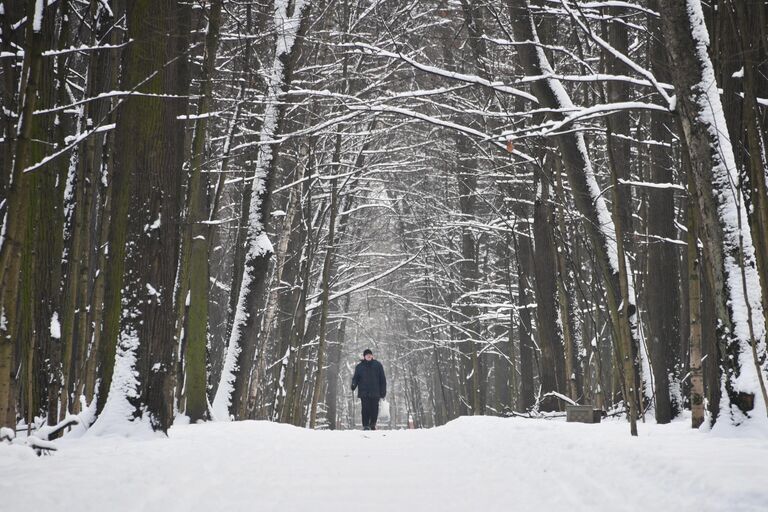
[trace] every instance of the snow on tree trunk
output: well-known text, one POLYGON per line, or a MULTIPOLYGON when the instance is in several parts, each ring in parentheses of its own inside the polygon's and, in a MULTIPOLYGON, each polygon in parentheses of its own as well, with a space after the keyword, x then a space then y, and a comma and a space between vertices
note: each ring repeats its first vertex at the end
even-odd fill
POLYGON ((212 406, 212 412, 215 420, 227 420, 234 415, 248 388, 248 382, 243 382, 250 374, 258 327, 256 320, 265 285, 268 263, 274 251, 271 243, 265 232, 266 212, 270 196, 271 179, 274 168, 275 139, 281 123, 284 110, 279 103, 290 80, 291 64, 294 54, 295 43, 310 3, 304 0, 276 0, 274 7, 274 21, 277 32, 273 64, 267 79, 266 105, 259 140, 259 149, 251 187, 252 198, 249 206, 245 263, 235 315, 222 373, 212 406))
POLYGON ((740 424, 748 411, 755 409, 758 416, 765 417, 765 402, 761 389, 764 378, 758 360, 765 359, 765 326, 761 302, 761 289, 756 267, 755 254, 733 153, 711 60, 707 51, 709 38, 700 0, 664 0, 659 4, 672 63, 671 70, 677 95, 676 109, 679 114, 689 153, 701 216, 702 236, 711 265, 708 269, 714 286, 718 326, 718 340, 721 362, 721 385, 724 390, 718 412, 733 424, 740 424))
POLYGON ((143 0, 130 3, 126 9, 127 36, 134 41, 125 49, 121 85, 126 90, 135 89, 147 95, 129 97, 118 109, 115 140, 115 168, 113 186, 113 210, 110 228, 108 277, 110 290, 104 344, 109 346, 101 365, 114 365, 114 373, 104 373, 99 399, 104 404, 97 425, 101 431, 132 430, 130 422, 166 432, 173 420, 173 365, 175 312, 173 294, 178 260, 180 195, 184 149, 184 123, 178 118, 186 113, 186 95, 189 82, 184 61, 180 56, 186 51, 190 6, 182 6, 173 0, 143 0), (172 95, 178 98, 157 97, 162 95, 172 95))
MULTIPOLYGON (((556 138, 574 197, 575 204, 586 220, 586 226, 594 245, 606 289, 610 313, 615 332, 618 337, 617 348, 624 367, 624 380, 632 421, 632 434, 636 433, 635 423, 639 405, 634 397, 637 392, 638 361, 633 357, 637 349, 642 357, 642 345, 637 328, 637 314, 631 268, 628 261, 616 240, 622 233, 618 231, 596 180, 582 131, 571 131, 556 138), (626 295, 627 301, 621 300, 626 295)), ((528 0, 507 0, 514 34, 518 40, 532 43, 518 46, 517 50, 526 74, 538 76, 555 74, 539 40, 528 0)), ((575 107, 559 79, 547 78, 533 83, 532 88, 542 107, 571 112, 575 107)), ((647 364, 642 364, 644 381, 650 381, 647 364)), ((555 118, 562 119, 564 114, 554 113, 555 118)))

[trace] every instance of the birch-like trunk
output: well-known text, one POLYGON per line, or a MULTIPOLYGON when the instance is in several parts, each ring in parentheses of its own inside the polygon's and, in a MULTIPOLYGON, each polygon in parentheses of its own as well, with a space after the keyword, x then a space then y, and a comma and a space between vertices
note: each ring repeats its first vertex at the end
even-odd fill
POLYGON ((701 309, 701 281, 700 260, 698 248, 699 236, 699 218, 698 203, 695 197, 692 175, 689 179, 688 219, 687 226, 687 251, 689 298, 689 329, 691 389, 690 398, 692 417, 692 428, 699 428, 705 419, 704 394, 704 386, 702 360, 703 355, 701 309))

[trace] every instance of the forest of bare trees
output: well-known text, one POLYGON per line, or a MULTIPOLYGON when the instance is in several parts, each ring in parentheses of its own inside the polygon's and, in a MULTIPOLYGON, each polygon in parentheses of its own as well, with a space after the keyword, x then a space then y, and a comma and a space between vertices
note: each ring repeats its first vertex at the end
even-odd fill
POLYGON ((664 424, 690 409, 693 427, 722 421, 735 425, 768 414, 766 332, 768 317, 768 3, 752 0, 0 0, 0 216, 0 426, 29 431, 78 421, 106 429, 132 421, 165 432, 179 416, 191 420, 263 419, 315 428, 352 428, 356 402, 349 390, 351 372, 365 347, 386 365, 392 385, 393 426, 436 427, 462 415, 557 415, 567 403, 591 404, 611 415, 626 415, 632 433, 649 417, 664 424))

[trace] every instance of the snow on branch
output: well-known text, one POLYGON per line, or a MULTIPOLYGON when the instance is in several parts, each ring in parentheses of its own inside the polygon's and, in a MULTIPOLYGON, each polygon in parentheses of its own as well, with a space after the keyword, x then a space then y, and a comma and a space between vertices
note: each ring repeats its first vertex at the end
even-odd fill
POLYGON ((109 131, 115 128, 116 124, 107 124, 109 125, 99 126, 92 130, 79 134, 76 137, 69 139, 73 141, 60 150, 45 157, 41 160, 23 170, 24 173, 31 172, 43 166, 49 162, 73 149, 75 147, 81 142, 90 136, 95 134, 109 131))
MULTIPOLYGON (((655 87, 652 81, 639 79, 632 76, 601 73, 596 73, 581 75, 569 75, 552 73, 550 74, 531 76, 526 76, 517 81, 517 83, 527 83, 554 78, 562 81, 573 82, 625 82, 636 85, 655 87)), ((661 82, 657 84, 665 89, 674 90, 674 85, 661 82)))
POLYGON ((639 65, 621 52, 617 50, 593 31, 574 13, 569 4, 569 0, 561 0, 561 4, 571 17, 588 36, 596 43, 630 68, 651 82, 661 96, 667 103, 670 110, 674 110, 675 104, 674 96, 670 96, 662 86, 658 82, 652 72, 639 65))
MULTIPOLYGON (((636 3, 628 2, 617 0, 608 0, 604 1, 582 2, 575 3, 579 9, 601 9, 613 7, 636 10, 655 17, 659 17, 661 15, 656 11, 650 9, 636 3)), ((548 3, 559 4, 561 0, 547 0, 548 3)))
POLYGON ((72 109, 75 107, 94 101, 107 98, 116 97, 126 97, 131 96, 152 97, 170 99, 195 99, 198 97, 190 95, 185 96, 166 94, 158 94, 144 93, 135 91, 120 91, 116 90, 98 94, 98 95, 81 100, 62 106, 41 110, 36 110, 32 115, 43 115, 72 109))
MULTIPOLYGON (((404 108, 384 105, 366 105, 362 106, 349 107, 356 110, 362 110, 397 114, 428 122, 435 125, 451 129, 488 141, 499 148, 506 150, 506 144, 495 140, 498 136, 490 136, 480 131, 469 127, 404 108)), ((511 153, 521 158, 527 162, 535 162, 535 159, 526 154, 514 149, 511 153)))
POLYGON ((358 49, 360 53, 401 60, 407 63, 413 67, 422 71, 455 80, 479 85, 487 87, 496 91, 517 96, 538 104, 538 101, 534 95, 513 87, 507 85, 502 82, 492 81, 473 75, 449 71, 438 67, 421 63, 410 57, 405 55, 384 50, 374 46, 363 43, 347 43, 339 46, 358 49))
POLYGON ((567 396, 555 391, 552 391, 545 394, 541 397, 542 399, 551 396, 553 396, 562 400, 570 404, 571 405, 578 405, 577 403, 568 397, 567 396))
POLYGON ((619 184, 639 187, 653 188, 660 189, 670 189, 679 190, 685 192, 686 188, 681 185, 670 183, 666 183, 644 182, 638 181, 626 180, 619 178, 618 181, 619 184))
MULTIPOLYGON (((372 277, 345 290, 334 293, 329 296, 329 300, 334 300, 365 287, 395 272, 416 259, 420 255, 421 251, 419 251, 412 257, 377 275, 372 277)), ((315 309, 322 304, 319 302, 312 302, 306 306, 306 311, 309 312, 315 309)), ((316 293, 310 300, 320 297, 321 293, 316 293)))
POLYGON ((68 48, 57 50, 47 50, 41 53, 42 57, 57 56, 77 52, 77 53, 110 49, 119 49, 124 47, 134 41, 130 39, 124 43, 113 45, 108 44, 93 46, 82 45, 77 47, 72 46, 68 48))
POLYGON ((531 134, 544 136, 551 135, 578 120, 586 120, 623 111, 632 110, 648 110, 665 112, 669 112, 669 108, 649 103, 629 101, 595 105, 590 107, 579 108, 573 113, 566 116, 560 121, 548 123, 548 127, 537 133, 531 134))

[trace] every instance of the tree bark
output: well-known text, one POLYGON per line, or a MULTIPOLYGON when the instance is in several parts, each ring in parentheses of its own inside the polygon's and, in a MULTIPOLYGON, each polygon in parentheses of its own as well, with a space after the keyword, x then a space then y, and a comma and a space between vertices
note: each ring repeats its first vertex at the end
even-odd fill
POLYGON ((285 109, 280 100, 291 82, 292 72, 308 22, 309 2, 304 0, 296 0, 280 5, 275 12, 275 20, 278 31, 274 59, 269 78, 264 119, 260 135, 260 143, 251 188, 251 199, 248 211, 248 230, 244 270, 223 372, 213 403, 213 413, 218 420, 237 416, 242 401, 247 399, 248 381, 255 354, 259 332, 260 305, 265 296, 269 263, 273 254, 273 249, 266 232, 271 204, 272 179, 275 167, 275 155, 279 146, 274 139, 280 132, 285 109))
MULTIPOLYGON (((186 99, 152 96, 131 96, 120 106, 116 123, 113 210, 109 248, 107 320, 102 363, 105 367, 99 401, 105 400, 108 388, 110 401, 104 402, 107 406, 114 400, 115 413, 120 415, 125 408, 119 403, 126 400, 132 409, 132 418, 146 418, 153 429, 166 432, 173 420, 173 359, 175 314, 173 293, 177 269, 179 196, 184 150, 184 125, 178 117, 186 112, 186 99), (108 357, 115 351, 119 337, 119 365, 108 357), (119 372, 113 377, 112 370, 116 365, 119 372)), ((183 54, 187 49, 188 5, 182 6, 173 0, 152 1, 144 0, 128 4, 127 12, 128 37, 135 41, 125 49, 121 88, 157 95, 178 95, 188 82, 184 75, 183 54)))
POLYGON ((530 308, 534 301, 531 282, 533 277, 533 250, 530 238, 522 235, 516 235, 516 253, 518 261, 518 334, 520 346, 520 390, 518 408, 522 411, 529 411, 535 404, 535 395, 533 375, 533 360, 534 346, 532 336, 532 317, 530 308))
POLYGON ((538 409, 548 412, 560 410, 560 400, 555 396, 544 396, 548 393, 555 392, 562 394, 566 393, 564 365, 563 335, 559 318, 559 310, 557 284, 557 269, 556 252, 552 230, 552 217, 548 177, 539 177, 533 218, 535 291, 536 301, 536 325, 541 355, 539 361, 540 404, 538 409))
POLYGON ((766 24, 768 24, 768 8, 765 3, 734 0, 729 0, 730 8, 727 12, 734 18, 731 22, 738 30, 740 38, 737 48, 742 58, 743 82, 743 98, 741 116, 744 127, 738 138, 746 153, 744 160, 746 178, 741 181, 742 192, 746 198, 745 202, 755 250, 755 258, 761 282, 763 312, 768 325, 768 235, 768 153, 768 108, 758 105, 758 95, 765 98, 768 87, 768 37, 766 37, 766 24))
MULTIPOLYGON (((616 228, 619 218, 612 219, 596 182, 582 132, 571 131, 556 137, 576 206, 586 220, 586 226, 594 247, 607 294, 610 316, 617 337, 616 344, 624 369, 625 398, 628 404, 631 432, 635 436, 639 405, 637 398, 637 361, 633 356, 633 348, 639 346, 636 327, 636 306, 621 298, 628 297, 627 276, 631 276, 622 249, 622 244, 612 242, 615 238, 621 239, 622 230, 616 228)), ((514 36, 519 40, 532 42, 518 47, 518 53, 526 74, 538 76, 552 73, 551 67, 542 48, 535 46, 539 43, 528 0, 507 0, 514 36)), ((533 82, 532 89, 542 107, 557 109, 573 107, 571 101, 562 85, 556 78, 533 82)), ((563 114, 551 114, 555 119, 563 119, 563 114)))
POLYGON ((762 293, 744 199, 740 191, 733 150, 728 135, 712 63, 707 52, 708 36, 699 0, 662 0, 660 6, 667 46, 671 59, 671 73, 677 96, 676 110, 682 125, 692 169, 701 219, 702 234, 715 300, 718 323, 718 341, 721 354, 722 380, 727 396, 718 409, 736 423, 740 422, 731 404, 745 414, 754 408, 755 396, 759 392, 766 403, 763 371, 753 356, 753 348, 765 337, 765 325, 760 299, 762 293))
MULTIPOLYGON (((34 176, 24 172, 30 162, 30 155, 33 150, 33 130, 35 123, 33 115, 37 104, 43 65, 42 50, 44 41, 49 37, 52 24, 47 22, 45 8, 39 27, 27 22, 24 60, 22 71, 22 87, 21 109, 15 147, 14 162, 6 197, 7 204, 3 228, 4 238, 0 252, 0 316, 3 320, 0 326, 0 399, 0 425, 15 427, 15 404, 12 399, 12 390, 14 378, 14 364, 18 351, 14 350, 17 344, 23 343, 19 323, 23 305, 19 303, 19 294, 23 287, 21 274, 23 247, 28 244, 31 234, 28 226, 32 200, 31 196, 34 176)), ((26 1, 26 18, 31 21, 35 14, 35 1, 26 1)))
POLYGON ((556 200, 558 204, 556 215, 561 247, 556 248, 558 271, 558 293, 560 308, 560 317, 563 328, 563 335, 565 366, 565 377, 567 382, 568 395, 572 400, 576 401, 583 396, 584 380, 581 368, 581 358, 580 354, 583 347, 582 335, 577 313, 577 303, 572 273, 573 264, 568 232, 565 219, 566 198, 562 181, 562 168, 556 163, 554 167, 555 183, 557 190, 556 200))
POLYGON ((699 428, 704 421, 705 415, 702 358, 701 294, 700 273, 700 263, 698 247, 699 233, 698 219, 700 214, 698 210, 698 203, 696 199, 692 176, 689 176, 688 218, 687 226, 688 232, 687 240, 688 282, 689 290, 690 358, 691 392, 690 396, 692 416, 692 428, 699 428))
POLYGON ((208 325, 209 250, 212 233, 210 225, 205 222, 209 219, 207 183, 202 174, 203 161, 207 131, 207 117, 212 99, 212 82, 218 45, 222 6, 222 0, 212 0, 209 12, 200 90, 192 149, 190 182, 188 187, 187 210, 187 221, 183 233, 179 287, 181 291, 177 298, 176 310, 185 311, 187 290, 189 294, 189 311, 187 323, 183 381, 184 385, 185 412, 191 421, 207 420, 209 416, 206 391, 207 381, 206 375, 207 357, 208 325))
MULTIPOLYGON (((317 352, 317 359, 313 390, 310 408, 310 428, 314 430, 316 423, 317 407, 320 399, 322 388, 326 355, 326 334, 329 309, 330 279, 331 269, 334 257, 336 221, 338 210, 338 191, 335 177, 331 184, 331 198, 326 250, 322 272, 322 295, 321 314, 319 330, 319 340, 317 352)), ((339 162, 341 155, 341 134, 337 134, 336 143, 336 149, 333 162, 339 162)))
MULTIPOLYGON (((461 262, 459 266, 462 291, 464 295, 460 307, 462 321, 466 326, 465 336, 469 335, 478 339, 480 334, 479 323, 476 319, 479 313, 478 308, 472 304, 472 293, 477 287, 478 274, 476 244, 471 228, 465 225, 461 229, 461 262)), ((462 219, 466 222, 475 217, 477 179, 476 172, 477 162, 471 147, 471 140, 461 134, 457 144, 459 163, 458 182, 459 202, 462 219)), ((466 381, 467 389, 467 398, 473 415, 482 415, 481 390, 480 362, 476 340, 470 338, 462 341, 463 363, 463 377, 466 381)))
MULTIPOLYGON (((680 275, 678 250, 670 241, 676 238, 674 197, 672 188, 649 188, 647 192, 648 198, 648 232, 651 237, 648 247, 647 302, 651 358, 654 379, 656 402, 655 414, 657 423, 668 423, 681 412, 679 373, 679 309, 680 297, 678 284, 680 275)), ((673 183, 673 165, 670 148, 673 128, 666 113, 650 112, 650 137, 652 141, 650 148, 650 180, 657 183, 673 183)), ((650 50, 651 69, 658 80, 668 81, 668 68, 660 24, 656 18, 650 20, 653 36, 650 50)))

